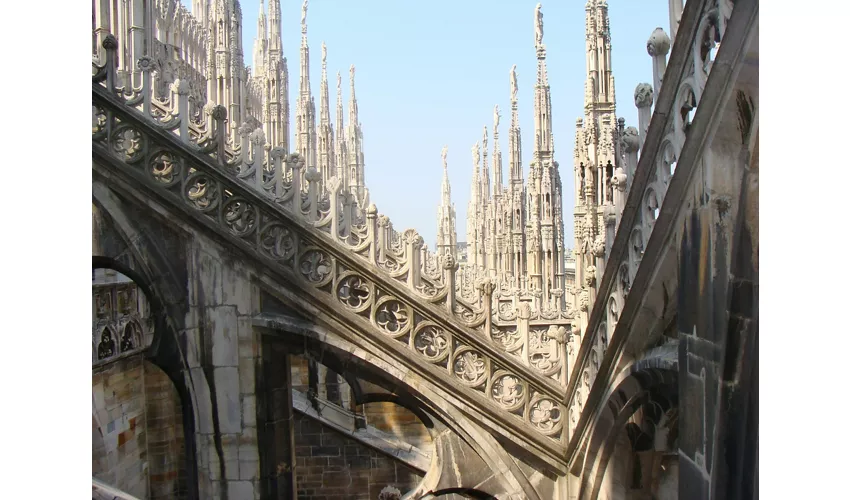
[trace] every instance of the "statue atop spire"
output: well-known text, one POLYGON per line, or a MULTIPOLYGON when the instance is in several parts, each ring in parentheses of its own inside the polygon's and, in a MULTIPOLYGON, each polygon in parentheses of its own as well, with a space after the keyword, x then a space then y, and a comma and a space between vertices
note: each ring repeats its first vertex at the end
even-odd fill
POLYGON ((306 20, 308 4, 308 0, 304 0, 302 5, 301 12, 301 22, 302 34, 306 34, 307 30, 307 25, 306 20))
POLYGON ((444 145, 442 149, 441 155, 444 171, 447 171, 447 156, 448 146, 444 145))
POLYGON ((535 43, 538 48, 543 45, 543 23, 542 4, 538 3, 535 9, 535 37, 536 41, 535 43))
POLYGON ((480 146, 479 142, 476 142, 472 148, 473 160, 475 167, 478 167, 480 163, 480 146))
POLYGON ((511 101, 514 102, 517 100, 517 90, 518 92, 517 84, 516 69, 516 65, 514 64, 511 69, 510 73, 511 93, 511 101))
POLYGON ((327 56, 327 50, 325 42, 323 40, 322 44, 321 51, 322 69, 326 69, 327 64, 326 62, 327 56))
POLYGON ((339 97, 341 94, 341 74, 338 70, 337 75, 337 93, 339 97))
POLYGON ((498 129, 500 121, 500 114, 499 107, 497 104, 494 109, 494 128, 493 126, 495 136, 498 132, 498 129))
POLYGON ((355 74, 355 66, 352 64, 350 67, 350 82, 352 89, 354 88, 355 74))

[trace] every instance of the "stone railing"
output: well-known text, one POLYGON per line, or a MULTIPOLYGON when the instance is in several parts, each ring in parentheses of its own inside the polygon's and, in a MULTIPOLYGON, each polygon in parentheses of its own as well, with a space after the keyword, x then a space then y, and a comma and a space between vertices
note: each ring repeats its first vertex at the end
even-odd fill
MULTIPOLYGON (((303 295, 354 332, 367 332, 369 340, 398 355, 421 377, 460 397, 492 430, 522 436, 525 444, 555 463, 563 463, 563 388, 548 373, 510 355, 485 333, 490 329, 492 282, 479 283, 484 305, 483 311, 455 297, 455 264, 451 259, 439 260, 442 269, 434 269, 435 258, 422 252, 422 237, 412 228, 398 234, 372 204, 360 215, 352 194, 341 191, 339 181, 332 177, 325 192, 319 190, 321 177, 314 167, 305 169, 303 158, 266 144, 263 131, 245 123, 237 129, 241 144, 230 149, 225 132, 226 110, 221 106, 206 105, 205 125, 192 133, 183 86, 177 83, 169 119, 162 121, 152 112, 155 98, 150 90, 150 59, 140 59, 143 86, 131 96, 115 86, 114 38, 105 37, 106 63, 93 77, 93 154, 105 167, 132 179, 134 185, 168 204, 189 220, 227 240, 228 244, 259 262, 268 271, 299 287, 303 295)), ((555 328, 545 336, 553 342, 563 342, 564 330, 555 328)))
POLYGON ((203 79, 206 75, 207 57, 207 32, 179 0, 156 0, 152 2, 137 0, 114 2, 107 0, 93 0, 93 57, 98 64, 103 65, 106 54, 102 44, 108 35, 116 36, 118 57, 115 62, 117 66, 118 84, 129 90, 140 85, 141 70, 135 64, 147 51, 156 58, 158 54, 166 57, 158 61, 163 72, 171 71, 175 73, 196 74, 203 79), (148 44, 148 40, 157 41, 162 47, 158 48, 148 44))
POLYGON ((93 477, 92 480, 92 500, 141 500, 136 497, 111 486, 93 477))
MULTIPOLYGON (((625 181, 629 196, 621 213, 615 214, 617 226, 616 236, 605 264, 604 273, 596 289, 596 297, 584 332, 572 332, 581 335, 581 345, 568 382, 569 430, 571 438, 579 422, 589 418, 581 413, 605 358, 610 369, 609 342, 620 344, 628 332, 615 330, 644 257, 644 253, 660 215, 669 185, 682 169, 677 169, 677 163, 685 146, 706 85, 733 9, 733 2, 729 0, 691 0, 682 11, 680 2, 671 9, 682 17, 671 15, 671 30, 677 33, 669 61, 666 57, 671 47, 670 39, 660 27, 654 30, 647 44, 647 51, 652 58, 654 87, 647 84, 638 85, 634 96, 639 112, 638 132, 630 131, 623 137, 626 171, 619 182, 625 181), (652 111, 653 97, 656 105, 652 111)), ((688 165, 684 175, 689 175, 693 165, 688 165)), ((676 207, 664 207, 665 212, 674 211, 676 207)), ((641 288, 639 294, 652 293, 641 288)))

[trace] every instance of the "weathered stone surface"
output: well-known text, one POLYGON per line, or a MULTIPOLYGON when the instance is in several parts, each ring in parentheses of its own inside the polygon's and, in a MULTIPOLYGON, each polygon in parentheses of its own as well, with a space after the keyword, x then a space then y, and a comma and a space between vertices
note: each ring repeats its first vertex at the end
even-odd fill
POLYGON ((238 336, 236 311, 234 307, 230 306, 209 307, 205 310, 208 327, 208 332, 212 334, 212 359, 213 365, 217 367, 232 366, 238 366, 239 355, 238 348, 238 336))
POLYGON ((214 370, 214 375, 217 405, 219 432, 222 434, 239 434, 242 430, 241 414, 242 412, 239 389, 238 369, 235 367, 216 367, 214 370))

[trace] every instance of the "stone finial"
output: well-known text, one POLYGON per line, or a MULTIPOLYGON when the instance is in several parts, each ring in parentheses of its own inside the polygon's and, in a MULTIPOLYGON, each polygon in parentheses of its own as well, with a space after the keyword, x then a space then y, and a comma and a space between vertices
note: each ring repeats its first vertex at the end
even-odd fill
POLYGON ((114 50, 118 48, 117 39, 112 34, 108 34, 104 39, 102 43, 102 47, 107 50, 114 50))
POLYGON ((179 79, 179 78, 173 82, 171 86, 171 90, 176 94, 181 95, 188 95, 190 90, 188 81, 184 79, 179 79))
POLYGON ((561 326, 554 325, 550 325, 546 333, 546 337, 555 341, 561 344, 568 342, 568 335, 565 327, 561 326))
POLYGON ((246 120, 237 130, 238 134, 241 136, 249 136, 254 129, 246 120))
POLYGON ((585 283, 587 287, 592 286, 596 278, 596 267, 592 265, 588 265, 586 269, 585 274, 585 283))
POLYGON ((442 266, 444 270, 452 271, 456 271, 458 268, 458 264, 454 256, 450 254, 444 254, 443 257, 442 266))
POLYGON ((587 287, 582 287, 579 297, 579 307, 581 311, 586 312, 589 310, 589 291, 587 287))
POLYGON ((385 486, 381 491, 378 496, 378 500, 401 500, 401 491, 395 487, 389 486, 385 486))
POLYGON ((317 170, 315 166, 310 166, 307 170, 305 174, 305 179, 309 182, 317 182, 321 180, 321 173, 317 170))
POLYGON ((419 234, 416 230, 411 228, 404 231, 403 235, 403 239, 407 242, 411 244, 416 248, 420 248, 424 244, 424 240, 419 234))
POLYGON ((250 139, 252 143, 256 145, 260 145, 265 144, 266 140, 264 131, 260 128, 256 128, 250 135, 250 139))
POLYGON ((225 106, 221 105, 216 105, 211 109, 210 114, 214 120, 222 121, 227 119, 227 110, 225 106))
POLYGON ((633 153, 638 151, 640 147, 640 139, 638 131, 635 127, 627 127, 624 132, 622 140, 625 146, 626 153, 633 153))
POLYGON ((661 27, 657 27, 651 34, 647 42, 647 51, 649 55, 653 57, 658 56, 664 56, 669 52, 671 43, 669 37, 661 27))
POLYGON ((275 147, 270 150, 270 155, 273 159, 282 158, 285 156, 286 152, 284 148, 280 146, 275 147))
POLYGON ((652 105, 653 101, 653 90, 652 86, 648 83, 641 83, 636 86, 634 95, 635 103, 636 107, 641 108, 648 107, 652 105))
POLYGON ((377 216, 378 211, 376 206, 374 203, 370 203, 368 207, 367 208, 367 217, 373 217, 377 216))
POLYGON ((489 277, 485 277, 478 282, 478 287, 482 294, 487 297, 491 296, 495 289, 495 285, 489 277))
MULTIPOLYGON (((611 204, 605 206, 603 213, 604 222, 606 226, 612 226, 616 225, 617 209, 611 204)), ((598 257, 604 256, 605 244, 602 235, 598 235, 597 239, 594 243, 594 254, 598 257)), ((620 180, 616 173, 612 179, 612 184, 614 187, 619 189, 620 180)))
POLYGON ((296 152, 297 153, 291 153, 287 159, 287 163, 291 164, 296 168, 302 168, 304 164, 304 160, 303 156, 296 152))
MULTIPOLYGON (((338 192, 341 185, 341 179, 336 176, 331 176, 327 181, 326 187, 328 192, 334 194, 338 192)), ((344 202, 345 199, 345 194, 351 194, 349 193, 343 193, 342 198, 344 202)))

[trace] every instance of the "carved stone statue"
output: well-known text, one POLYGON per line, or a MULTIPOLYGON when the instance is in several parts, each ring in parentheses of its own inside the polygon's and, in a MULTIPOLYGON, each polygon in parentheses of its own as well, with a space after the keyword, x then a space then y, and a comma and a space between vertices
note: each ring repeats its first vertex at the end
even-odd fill
POLYGON ((494 133, 496 132, 499 126, 500 120, 499 106, 497 104, 494 109, 494 133))
POLYGON ((350 67, 350 81, 352 86, 354 85, 355 71, 355 66, 352 64, 350 67))
POLYGON ((511 94, 511 100, 516 102, 517 98, 517 84, 516 69, 516 65, 513 65, 510 72, 511 94))
POLYGON ((535 32, 536 46, 541 46, 543 38, 543 23, 542 4, 538 3, 535 9, 535 32))
POLYGON ((337 75, 337 93, 340 94, 341 92, 341 74, 338 70, 337 75))
POLYGON ((326 66, 326 62, 327 54, 326 43, 322 42, 321 52, 321 56, 322 66, 326 66))
POLYGON ((304 0, 302 5, 301 14, 301 21, 302 29, 306 29, 306 19, 308 4, 308 0, 304 0))
POLYGON ((442 149, 441 156, 444 169, 447 169, 447 155, 448 147, 446 144, 442 149))

